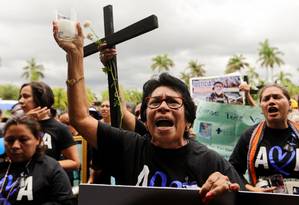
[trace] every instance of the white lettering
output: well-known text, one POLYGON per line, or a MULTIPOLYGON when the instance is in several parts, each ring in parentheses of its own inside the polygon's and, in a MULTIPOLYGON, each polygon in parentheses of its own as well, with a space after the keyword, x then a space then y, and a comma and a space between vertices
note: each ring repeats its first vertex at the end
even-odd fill
POLYGON ((144 166, 138 177, 138 181, 136 185, 137 186, 142 186, 144 187, 148 185, 148 183, 149 169, 147 165, 144 165, 144 166))
POLYGON ((45 145, 46 145, 48 149, 52 149, 51 136, 50 134, 46 133, 45 133, 43 137, 43 141, 45 145))
POLYGON ((266 169, 268 169, 269 168, 268 163, 267 156, 266 147, 262 146, 261 146, 259 150, 258 154, 256 158, 255 165, 256 169, 259 165, 261 165, 266 169))
POLYGON ((30 176, 26 178, 21 178, 21 180, 20 184, 23 185, 25 185, 20 188, 20 189, 18 193, 17 200, 21 200, 23 196, 28 197, 26 198, 30 201, 33 200, 32 187, 32 183, 33 179, 32 176, 30 176))

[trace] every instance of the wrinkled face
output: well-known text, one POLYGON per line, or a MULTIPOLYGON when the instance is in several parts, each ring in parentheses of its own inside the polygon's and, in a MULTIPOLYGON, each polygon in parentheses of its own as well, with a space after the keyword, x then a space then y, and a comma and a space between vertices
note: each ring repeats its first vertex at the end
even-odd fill
POLYGON ((110 105, 109 101, 105 101, 101 104, 100 108, 100 112, 103 118, 107 118, 110 117, 110 105))
POLYGON ((283 127, 287 126, 287 118, 290 107, 290 103, 286 96, 283 94, 282 90, 276 87, 267 87, 263 92, 261 98, 260 104, 264 115, 267 122, 269 126, 275 128, 280 128, 282 125, 283 127))
POLYGON ((22 108, 25 113, 29 112, 30 110, 36 107, 36 105, 33 99, 32 90, 31 86, 29 85, 25 86, 24 86, 21 91, 20 94, 19 98, 19 102, 22 108))
POLYGON ((25 162, 31 159, 35 152, 38 145, 39 145, 40 141, 32 134, 30 130, 26 125, 20 124, 18 125, 11 125, 7 130, 4 136, 5 147, 7 155, 13 163, 14 162, 25 162))
POLYGON ((217 95, 221 95, 223 92, 223 85, 220 83, 216 83, 214 86, 214 90, 217 95))
POLYGON ((178 148, 184 145, 186 142, 184 138, 184 132, 187 125, 185 117, 185 109, 183 103, 182 97, 180 93, 175 91, 168 87, 162 86, 155 89, 147 101, 146 118, 146 125, 148 130, 152 137, 152 143, 159 147, 166 148, 178 148), (150 104, 152 104, 155 108, 151 108, 150 104), (175 109, 170 107, 179 107, 175 109), (180 107, 178 106, 180 103, 180 107))

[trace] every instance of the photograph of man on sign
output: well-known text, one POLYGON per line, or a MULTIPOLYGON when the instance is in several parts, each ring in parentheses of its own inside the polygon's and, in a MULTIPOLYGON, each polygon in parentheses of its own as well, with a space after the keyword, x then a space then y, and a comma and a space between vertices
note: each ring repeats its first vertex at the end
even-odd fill
POLYGON ((244 104, 244 95, 240 91, 239 87, 242 81, 240 74, 228 74, 230 75, 215 76, 192 78, 191 77, 190 84, 190 90, 193 98, 196 102, 199 100, 203 101, 220 103, 229 104, 244 104))
POLYGON ((209 95, 208 101, 222 103, 229 103, 229 98, 225 95, 224 90, 224 84, 222 82, 218 81, 217 80, 214 84, 212 89, 213 91, 210 96, 209 95))

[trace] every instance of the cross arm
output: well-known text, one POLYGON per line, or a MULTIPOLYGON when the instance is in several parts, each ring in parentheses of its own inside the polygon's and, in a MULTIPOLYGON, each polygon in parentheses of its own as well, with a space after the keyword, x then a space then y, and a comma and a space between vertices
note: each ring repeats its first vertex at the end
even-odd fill
MULTIPOLYGON (((105 37, 99 40, 104 41, 106 42, 108 46, 112 46, 128 40, 138 36, 155 29, 158 28, 158 21, 157 16, 153 15, 150 16, 145 18, 125 28, 105 37)), ((93 54, 98 52, 98 46, 96 43, 92 43, 84 47, 84 57, 86 57, 93 54)))

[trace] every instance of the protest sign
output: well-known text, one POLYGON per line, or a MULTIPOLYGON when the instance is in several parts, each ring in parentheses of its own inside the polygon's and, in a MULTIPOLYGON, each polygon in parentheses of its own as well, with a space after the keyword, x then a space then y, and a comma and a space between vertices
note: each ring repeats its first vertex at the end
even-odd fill
POLYGON ((191 95, 195 102, 197 102, 200 100, 206 101, 223 103, 232 104, 244 104, 244 94, 241 92, 239 92, 239 86, 242 81, 240 74, 227 74, 229 75, 216 76, 204 77, 190 78, 190 91, 191 95))
POLYGON ((193 129, 196 134, 196 139, 200 142, 207 145, 210 148, 216 151, 227 159, 228 159, 231 153, 241 134, 249 127, 261 121, 264 117, 262 114, 260 107, 256 106, 256 107, 241 105, 224 104, 220 103, 201 101, 197 101, 197 108, 196 119, 194 122, 193 129))

